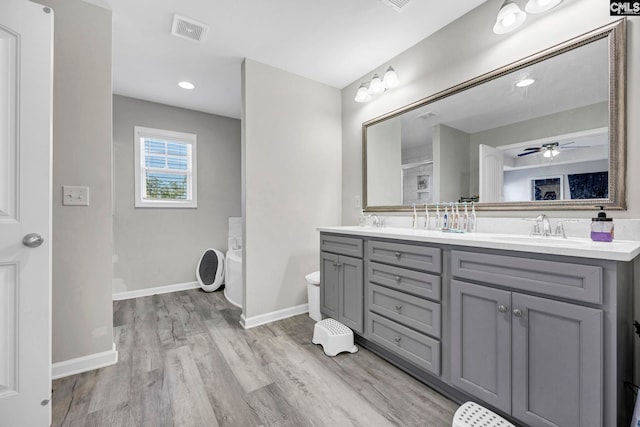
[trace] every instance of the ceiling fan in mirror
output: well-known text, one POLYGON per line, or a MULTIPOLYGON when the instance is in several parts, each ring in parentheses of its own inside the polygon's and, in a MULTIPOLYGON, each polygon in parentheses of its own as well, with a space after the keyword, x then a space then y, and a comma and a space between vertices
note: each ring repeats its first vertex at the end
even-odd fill
POLYGON ((565 143, 561 144, 559 142, 547 143, 541 145, 537 147, 531 147, 523 149, 523 152, 518 154, 518 157, 521 157, 542 152, 544 157, 550 158, 554 157, 559 154, 561 150, 568 149, 589 148, 586 146, 569 146, 575 143, 575 141, 565 143))

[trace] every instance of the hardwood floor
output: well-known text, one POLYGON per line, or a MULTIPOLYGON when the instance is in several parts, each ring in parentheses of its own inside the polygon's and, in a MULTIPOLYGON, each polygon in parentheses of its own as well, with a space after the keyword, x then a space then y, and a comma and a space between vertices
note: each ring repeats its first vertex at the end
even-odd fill
POLYGON ((325 357, 321 347, 310 343, 314 322, 306 314, 244 331, 239 324, 240 310, 227 302, 221 292, 205 293, 198 289, 174 293, 114 302, 114 333, 120 361, 113 366, 57 380, 53 384, 53 426, 197 426, 289 426, 293 427, 312 426, 409 426, 450 427, 456 404, 364 349, 354 354, 345 353, 335 357, 325 357))

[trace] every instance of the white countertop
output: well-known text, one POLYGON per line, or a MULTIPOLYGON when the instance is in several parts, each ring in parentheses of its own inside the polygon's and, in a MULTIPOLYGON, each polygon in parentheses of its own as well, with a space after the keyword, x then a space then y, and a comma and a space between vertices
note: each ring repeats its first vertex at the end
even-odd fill
POLYGON ((480 233, 452 233, 433 230, 398 228, 384 228, 349 226, 338 226, 334 227, 318 227, 318 231, 322 232, 351 235, 443 244, 472 247, 557 255, 611 260, 618 261, 630 261, 640 254, 640 241, 633 241, 615 240, 611 242, 595 242, 589 239, 580 238, 532 237, 525 235, 520 235, 480 233))

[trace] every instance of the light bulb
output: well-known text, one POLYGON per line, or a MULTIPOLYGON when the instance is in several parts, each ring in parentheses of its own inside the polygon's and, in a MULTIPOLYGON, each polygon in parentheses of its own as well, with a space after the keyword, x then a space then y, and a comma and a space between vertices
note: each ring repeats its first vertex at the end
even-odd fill
POLYGON ((513 25, 516 21, 516 15, 513 13, 509 13, 504 16, 502 20, 502 25, 506 27, 509 27, 513 25))
POLYGON ((367 102, 371 99, 371 94, 370 96, 369 91, 365 83, 361 83, 361 84, 358 90, 354 99, 355 101, 360 103, 367 102))
POLYGON ((370 83, 369 88, 369 93, 372 95, 376 95, 380 94, 384 92, 385 88, 382 81, 378 75, 379 74, 374 74, 370 83))
POLYGON ((521 10, 512 0, 505 0, 497 15, 496 23, 493 28, 494 33, 499 34, 505 34, 519 27, 526 20, 526 13, 521 10))
POLYGON ((399 84, 399 80, 397 75, 393 67, 389 66, 383 77, 383 83, 386 88, 391 88, 395 87, 399 84))

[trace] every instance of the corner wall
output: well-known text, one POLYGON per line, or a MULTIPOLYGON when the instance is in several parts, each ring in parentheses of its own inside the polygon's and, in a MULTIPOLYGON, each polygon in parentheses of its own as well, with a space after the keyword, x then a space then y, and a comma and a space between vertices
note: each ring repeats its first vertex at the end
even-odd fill
POLYGON ((240 127, 239 120, 116 95, 113 98, 114 203, 113 231, 114 235, 113 270, 113 292, 118 293, 192 282, 196 281, 195 268, 200 257, 207 248, 215 248, 225 252, 227 247, 228 217, 239 215, 241 210, 240 127), (134 125, 197 134, 198 207, 194 209, 170 208, 134 208, 134 125))
POLYGON ((54 363, 105 352, 111 352, 113 340, 111 286, 112 225, 111 218, 111 162, 112 98, 111 94, 112 22, 111 12, 78 0, 39 0, 54 10, 53 174, 53 215, 52 262, 53 350, 52 359, 54 363), (62 206, 62 185, 88 186, 90 190, 90 206, 62 206))
POLYGON ((243 315, 246 327, 304 311, 307 300, 305 275, 319 268, 319 235, 315 227, 337 225, 340 221, 341 165, 341 122, 340 91, 321 84, 251 60, 247 58, 243 63, 243 80, 242 139, 244 240, 243 245, 244 292, 243 315))
MULTIPOLYGON (((597 0, 566 0, 555 9, 537 16, 530 15, 524 25, 513 33, 498 36, 491 31, 503 0, 489 0, 454 22, 377 68, 371 71, 342 90, 343 125, 342 210, 342 225, 356 224, 359 208, 355 208, 354 198, 362 193, 361 165, 361 143, 362 123, 535 53, 620 19, 609 15, 608 2, 597 0), (353 99, 361 81, 366 81, 375 73, 382 74, 388 65, 393 65, 399 76, 401 85, 367 104, 358 104, 353 99)), ((632 120, 640 110, 640 83, 638 79, 628 78, 627 83, 627 146, 628 158, 627 183, 639 182, 640 178, 640 169, 632 167, 640 161, 640 145, 633 143, 640 138, 640 122, 632 120)), ((640 70, 640 57, 636 53, 640 44, 640 18, 632 17, 628 19, 627 34, 627 76, 636 76, 640 70)), ((616 218, 640 218, 640 193, 634 191, 627 185, 627 211, 614 213, 616 218)), ((521 217, 532 212, 511 211, 507 212, 480 212, 479 217, 521 217)), ((554 212, 553 216, 565 216, 590 218, 594 212, 588 211, 554 212)))

